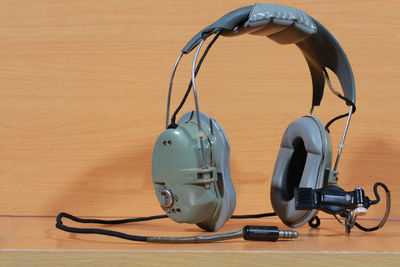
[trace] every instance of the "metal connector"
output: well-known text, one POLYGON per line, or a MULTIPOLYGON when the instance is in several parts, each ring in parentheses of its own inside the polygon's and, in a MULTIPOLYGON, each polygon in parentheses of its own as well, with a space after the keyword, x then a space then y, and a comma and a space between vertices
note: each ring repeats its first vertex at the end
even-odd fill
POLYGON ((298 237, 298 233, 297 231, 289 230, 279 230, 278 227, 274 226, 245 226, 243 229, 243 237, 245 240, 262 241, 277 241, 279 237, 280 238, 289 239, 298 237))

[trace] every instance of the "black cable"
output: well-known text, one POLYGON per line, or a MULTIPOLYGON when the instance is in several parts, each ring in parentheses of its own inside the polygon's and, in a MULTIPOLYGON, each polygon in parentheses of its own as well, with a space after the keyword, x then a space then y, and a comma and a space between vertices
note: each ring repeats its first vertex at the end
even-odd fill
MULTIPOLYGON (((350 114, 353 114, 356 112, 356 108, 355 103, 354 103, 349 99, 342 95, 337 91, 334 89, 330 81, 330 79, 328 73, 325 68, 322 68, 322 70, 324 74, 328 84, 328 86, 330 89, 336 96, 345 101, 348 106, 352 106, 352 113, 350 114)), ((335 122, 335 121, 348 116, 349 114, 347 113, 335 117, 326 124, 325 128, 329 133, 329 128, 331 124, 335 122)))
POLYGON ((325 129, 329 132, 330 132, 329 128, 331 124, 335 122, 335 121, 348 116, 348 113, 346 113, 341 115, 340 115, 336 117, 335 117, 328 122, 325 127, 325 129))
MULTIPOLYGON (((64 217, 75 221, 81 223, 85 223, 108 224, 122 224, 127 223, 138 222, 154 220, 168 218, 168 216, 166 215, 157 215, 145 217, 132 218, 124 219, 113 220, 91 219, 86 219, 80 218, 64 212, 61 212, 57 217, 57 222, 63 218, 64 217)), ((232 215, 231 218, 234 219, 240 219, 259 218, 276 216, 276 213, 272 212, 270 213, 251 214, 241 215, 232 215)))
POLYGON ((258 218, 269 217, 276 216, 276 213, 272 212, 270 213, 253 214, 245 215, 233 215, 232 214, 231 219, 241 219, 258 218))
MULTIPOLYGON (((326 124, 325 128, 329 133, 329 128, 335 121, 348 116, 350 114, 346 113, 341 115, 340 115, 332 119, 326 124)), ((341 95, 337 96, 342 99, 348 103, 353 107, 351 115, 352 114, 354 114, 356 110, 356 108, 355 104, 350 101, 350 100, 345 97, 341 95)))
MULTIPOLYGON (((166 218, 166 215, 161 215, 136 218, 132 219, 114 220, 85 219, 79 218, 65 212, 61 212, 56 219, 56 228, 70 233, 93 234, 97 234, 111 236, 134 241, 145 242, 170 243, 201 243, 217 241, 238 238, 242 237, 247 240, 272 241, 276 241, 278 237, 287 238, 296 238, 299 234, 295 231, 286 230, 280 231, 277 227, 255 226, 245 226, 242 230, 238 230, 230 232, 219 233, 210 235, 193 236, 185 237, 169 237, 149 236, 131 235, 116 231, 93 228, 84 228, 70 227, 63 224, 62 218, 67 218, 73 221, 81 223, 120 224, 130 222, 135 222, 152 220, 166 218)), ((260 217, 273 216, 272 213, 262 213, 264 214, 244 215, 236 215, 237 219, 247 217, 251 218, 254 216, 260 217)))
MULTIPOLYGON (((84 219, 76 217, 67 213, 61 212, 56 219, 56 228, 65 231, 73 233, 92 234, 96 234, 112 236, 124 239, 135 241, 146 242, 148 241, 146 236, 130 235, 116 231, 99 229, 95 228, 81 228, 65 226, 62 221, 63 216, 64 217, 76 222, 85 223, 93 223, 97 221, 98 223, 113 224, 117 224, 114 222, 119 220, 114 220, 108 221, 93 219, 84 219)), ((125 222, 118 222, 120 223, 126 223, 127 220, 121 220, 125 222)), ((157 217, 156 215, 151 217, 157 217)))
POLYGON ((61 212, 56 218, 61 217, 59 218, 65 217, 80 223, 85 223, 106 224, 121 224, 134 222, 138 222, 154 220, 159 219, 168 218, 168 216, 166 215, 158 215, 145 217, 131 218, 125 219, 111 220, 91 219, 84 219, 77 217, 74 216, 64 212, 61 212))
POLYGON ((374 187, 373 191, 374 189, 374 195, 375 193, 376 200, 370 202, 372 203, 369 204, 374 205, 376 204, 379 203, 380 199, 380 197, 377 191, 377 187, 380 186, 384 189, 386 193, 390 193, 390 192, 386 185, 380 182, 376 182, 378 183, 375 183, 374 187))
POLYGON ((355 226, 359 228, 361 230, 366 232, 370 232, 375 231, 383 227, 386 222, 389 215, 390 214, 391 202, 390 192, 386 185, 382 183, 378 182, 374 184, 374 193, 376 197, 376 200, 370 202, 371 205, 374 205, 380 202, 380 197, 377 191, 377 187, 380 186, 385 190, 386 196, 386 209, 384 217, 383 217, 378 225, 374 227, 369 228, 363 226, 356 222, 355 221, 355 226))
MULTIPOLYGON (((186 92, 179 105, 173 114, 171 118, 171 123, 169 127, 169 128, 172 127, 173 128, 177 126, 176 123, 176 117, 179 112, 183 106, 186 101, 189 94, 191 90, 192 86, 192 79, 189 84, 186 92)), ((214 37, 210 42, 204 52, 197 65, 195 72, 195 77, 196 77, 204 60, 208 53, 210 49, 218 38, 222 32, 223 31, 218 31, 214 37)))
MULTIPOLYGON (((346 113, 341 115, 340 115, 332 119, 326 124, 325 128, 329 133, 329 128, 335 121, 348 116, 350 114, 346 113)), ((339 95, 338 97, 342 99, 348 103, 353 107, 352 112, 352 114, 354 114, 356 110, 356 108, 355 104, 350 101, 350 100, 343 96, 339 95)))
POLYGON ((314 217, 308 221, 308 225, 312 228, 318 228, 320 226, 321 222, 319 217, 317 216, 314 217), (315 224, 314 222, 315 220, 315 224))
POLYGON ((370 232, 375 231, 379 229, 381 228, 377 226, 369 228, 364 227, 359 224, 360 223, 355 222, 355 226, 361 230, 366 232, 370 232))

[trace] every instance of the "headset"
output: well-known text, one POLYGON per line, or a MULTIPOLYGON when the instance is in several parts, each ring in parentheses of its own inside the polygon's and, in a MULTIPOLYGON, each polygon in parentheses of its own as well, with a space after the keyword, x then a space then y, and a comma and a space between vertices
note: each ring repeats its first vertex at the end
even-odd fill
POLYGON ((302 11, 294 8, 275 4, 256 4, 237 9, 225 15, 196 34, 183 48, 174 66, 170 80, 167 106, 165 130, 160 134, 155 143, 152 160, 152 179, 157 198, 166 215, 115 221, 109 221, 78 218, 66 213, 58 214, 56 227, 69 232, 106 234, 138 241, 163 242, 207 242, 241 236, 249 240, 275 240, 279 237, 297 237, 297 231, 280 231, 276 228, 247 226, 236 232, 190 238, 138 237, 107 230, 74 228, 63 225, 62 220, 63 216, 81 223, 119 223, 148 220, 168 217, 177 222, 194 224, 207 231, 217 231, 231 218, 258 217, 278 215, 282 222, 289 227, 299 227, 308 222, 311 227, 318 227, 320 220, 316 215, 319 210, 332 214, 345 227, 348 234, 355 225, 363 231, 373 231, 382 227, 388 218, 390 210, 390 192, 384 183, 376 183, 373 189, 377 200, 370 200, 360 187, 348 192, 337 186, 338 165, 343 148, 351 117, 356 110, 355 101, 355 82, 350 64, 342 48, 332 34, 316 20, 302 11), (216 119, 200 111, 195 78, 209 50, 220 36, 237 36, 245 33, 267 37, 280 44, 294 44, 300 49, 306 60, 311 74, 313 89, 311 108, 308 114, 290 123, 283 135, 275 165, 271 183, 270 197, 274 213, 243 216, 233 216, 236 203, 236 195, 229 168, 230 145, 226 132, 216 119), (170 104, 174 77, 182 57, 195 50, 189 86, 180 104, 170 118, 170 104), (332 92, 349 106, 349 112, 334 118, 325 125, 313 114, 314 107, 319 106, 323 97, 325 81, 332 92), (380 185, 386 192, 386 212, 379 225, 372 228, 365 228, 355 221, 357 217, 366 213, 367 208, 378 203, 380 199, 377 189, 380 185), (334 165, 332 163, 332 152, 329 128, 335 120, 348 117, 334 165), (193 88, 195 110, 184 114, 176 121, 177 116, 193 88), (328 68, 336 75, 342 88, 343 95, 333 88, 327 70, 328 68), (200 51, 207 38, 214 36, 201 57, 198 61, 200 51), (344 217, 346 222, 339 219, 337 215, 344 217))

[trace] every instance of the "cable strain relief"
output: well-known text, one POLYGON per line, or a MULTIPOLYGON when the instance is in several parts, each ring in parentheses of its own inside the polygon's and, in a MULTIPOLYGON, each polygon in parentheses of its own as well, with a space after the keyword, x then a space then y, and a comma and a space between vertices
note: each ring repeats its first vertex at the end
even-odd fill
POLYGON ((245 240, 262 241, 276 241, 279 237, 279 232, 278 227, 274 226, 245 226, 243 229, 243 237, 245 240))
POLYGON ((174 123, 172 123, 166 128, 169 129, 176 129, 179 125, 173 122, 174 123))

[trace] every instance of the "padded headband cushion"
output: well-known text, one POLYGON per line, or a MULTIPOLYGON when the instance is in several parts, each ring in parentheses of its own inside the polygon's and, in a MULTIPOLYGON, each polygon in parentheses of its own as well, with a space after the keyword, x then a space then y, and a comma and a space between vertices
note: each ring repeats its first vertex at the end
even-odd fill
POLYGON ((285 6, 273 4, 256 4, 252 6, 242 7, 227 14, 195 35, 186 45, 181 52, 188 53, 194 49, 201 40, 206 38, 217 31, 223 31, 223 35, 228 36, 234 36, 243 33, 248 33, 266 36, 275 41, 281 44, 289 44, 294 43, 299 47, 307 61, 310 70, 313 83, 313 105, 319 106, 322 99, 325 80, 323 73, 323 68, 329 68, 336 74, 341 84, 344 94, 351 102, 355 103, 355 82, 350 64, 343 50, 333 35, 317 21, 303 11, 293 8, 285 6))
POLYGON ((231 36, 245 33, 249 33, 257 35, 266 36, 281 44, 287 44, 298 43, 311 35, 317 33, 317 27, 312 18, 303 11, 291 7, 274 4, 256 4, 253 6, 240 8, 229 13, 222 17, 214 23, 205 28, 195 36, 191 40, 182 51, 187 54, 197 45, 201 38, 205 38, 209 36, 214 32, 223 29, 223 36, 231 36))
POLYGON ((280 44, 288 44, 297 43, 317 32, 317 28, 312 19, 312 18, 303 11, 293 8, 285 6, 279 6, 271 4, 256 4, 253 8, 248 19, 244 24, 243 31, 255 35, 266 36, 280 44))
POLYGON ((323 186, 324 174, 325 169, 330 167, 331 161, 331 154, 330 139, 322 124, 316 117, 308 116, 296 120, 290 124, 286 130, 282 139, 280 150, 275 165, 271 186, 271 201, 273 208, 277 214, 285 224, 291 227, 297 227, 302 225, 312 218, 316 214, 317 210, 295 210, 294 188, 299 187, 320 188, 323 186))

